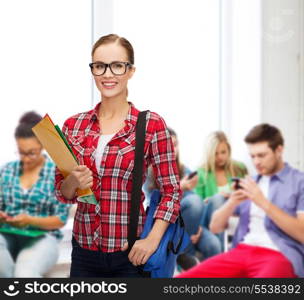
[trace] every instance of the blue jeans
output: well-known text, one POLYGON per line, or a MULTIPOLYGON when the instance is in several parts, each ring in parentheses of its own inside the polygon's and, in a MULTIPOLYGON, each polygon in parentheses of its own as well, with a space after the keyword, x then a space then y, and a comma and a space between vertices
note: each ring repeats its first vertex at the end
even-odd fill
POLYGON ((203 215, 201 221, 201 225, 205 227, 209 228, 210 223, 212 215, 213 215, 214 211, 221 207, 224 203, 226 201, 225 197, 219 194, 217 194, 204 200, 205 206, 203 215))
MULTIPOLYGON (((217 194, 211 197, 210 197, 205 200, 206 206, 204 213, 201 220, 201 224, 204 228, 209 229, 209 227, 213 213, 223 205, 226 200, 226 199, 223 195, 217 194)), ((219 254, 220 253, 224 251, 224 233, 215 234, 215 236, 219 239, 221 246, 219 254)))
POLYGON ((218 194, 211 197, 206 201, 203 202, 203 212, 202 216, 200 220, 200 224, 203 229, 202 235, 197 244, 193 245, 187 249, 187 253, 194 255, 196 250, 203 254, 203 259, 205 259, 215 255, 223 252, 224 248, 224 238, 223 233, 218 234, 214 234, 209 230, 209 226, 211 219, 212 215, 216 209, 222 206, 226 199, 221 195, 218 194))
MULTIPOLYGON (((211 232, 205 227, 203 227, 203 231, 202 235, 197 244, 193 245, 193 248, 201 253, 202 253, 203 259, 205 259, 223 252, 223 249, 222 242, 219 236, 211 232)), ((191 250, 190 250, 193 254, 193 249, 191 250)))
POLYGON ((204 202, 203 204, 201 197, 196 194, 192 192, 185 192, 180 204, 181 206, 181 214, 185 224, 185 228, 188 234, 191 235, 197 233, 203 214, 204 208, 204 202))
POLYGON ((148 277, 147 274, 143 275, 140 268, 133 265, 129 260, 127 251, 121 251, 110 253, 103 252, 99 251, 95 251, 82 248, 78 243, 73 236, 72 241, 72 260, 70 273, 70 277, 74 278, 77 277, 91 277, 114 278, 132 278, 148 277))

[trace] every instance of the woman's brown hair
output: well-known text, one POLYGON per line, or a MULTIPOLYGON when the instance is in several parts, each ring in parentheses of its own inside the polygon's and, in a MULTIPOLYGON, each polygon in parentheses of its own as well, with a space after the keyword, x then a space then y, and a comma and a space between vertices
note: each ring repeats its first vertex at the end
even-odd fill
POLYGON ((103 45, 111 43, 117 43, 123 47, 126 50, 129 62, 130 63, 133 65, 135 61, 134 60, 134 51, 133 47, 129 41, 126 38, 118 36, 117 34, 110 34, 108 35, 103 36, 96 41, 92 48, 92 50, 91 54, 93 58, 93 56, 97 48, 103 45))

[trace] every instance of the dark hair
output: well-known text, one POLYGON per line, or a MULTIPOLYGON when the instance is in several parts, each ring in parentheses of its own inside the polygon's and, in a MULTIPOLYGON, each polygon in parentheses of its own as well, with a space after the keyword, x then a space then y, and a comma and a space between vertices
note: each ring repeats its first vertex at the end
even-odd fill
POLYGON ((32 127, 36 125, 42 118, 40 115, 33 111, 31 111, 22 115, 22 116, 19 121, 19 123, 15 130, 15 138, 26 138, 35 137, 35 136, 32 130, 32 127))
POLYGON ((114 34, 110 34, 108 35, 103 36, 96 41, 92 48, 92 50, 91 54, 93 58, 93 56, 97 48, 102 45, 116 42, 120 45, 126 50, 129 62, 130 63, 133 65, 134 63, 134 50, 131 44, 126 38, 118 36, 119 35, 114 34))
POLYGON ((275 150, 276 150, 279 145, 284 145, 284 140, 280 130, 276 127, 266 123, 261 124, 257 125, 251 129, 244 139, 246 143, 251 144, 253 144, 261 142, 268 142, 269 147, 274 151, 275 150))

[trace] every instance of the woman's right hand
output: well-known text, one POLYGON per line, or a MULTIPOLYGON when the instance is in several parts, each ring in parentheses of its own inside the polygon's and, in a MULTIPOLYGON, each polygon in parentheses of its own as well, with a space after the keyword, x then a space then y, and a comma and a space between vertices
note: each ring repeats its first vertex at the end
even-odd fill
POLYGON ((87 166, 83 165, 77 165, 73 170, 66 178, 67 183, 76 189, 86 189, 92 187, 93 183, 93 177, 92 172, 87 166))
POLYGON ((61 191, 64 197, 68 199, 72 199, 75 195, 77 189, 79 189, 83 190, 92 187, 93 183, 93 177, 92 172, 87 166, 83 165, 77 165, 72 171, 63 181, 63 182, 61 186, 61 191))

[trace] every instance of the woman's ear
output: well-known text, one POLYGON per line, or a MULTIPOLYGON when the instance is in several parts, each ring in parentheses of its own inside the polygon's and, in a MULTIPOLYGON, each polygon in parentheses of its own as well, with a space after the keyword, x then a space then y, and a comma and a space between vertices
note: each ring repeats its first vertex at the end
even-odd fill
POLYGON ((134 66, 133 67, 129 69, 128 78, 129 79, 131 79, 132 78, 134 73, 135 73, 136 69, 134 66))

